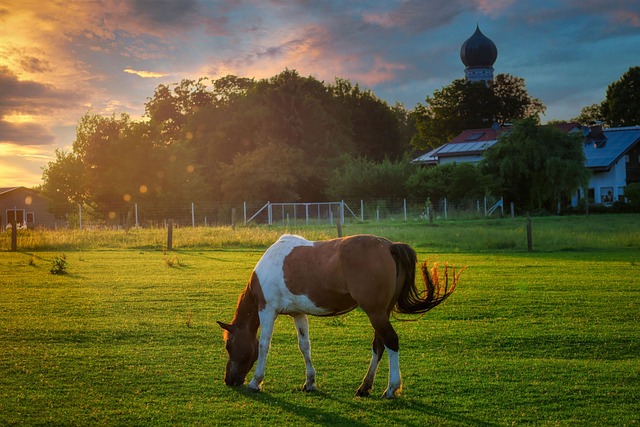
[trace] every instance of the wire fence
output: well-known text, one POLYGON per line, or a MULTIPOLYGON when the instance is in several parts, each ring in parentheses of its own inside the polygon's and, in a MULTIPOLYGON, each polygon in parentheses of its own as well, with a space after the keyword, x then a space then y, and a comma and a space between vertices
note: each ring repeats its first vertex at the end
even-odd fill
POLYGON ((172 206, 138 203, 125 203, 99 208, 78 205, 74 210, 68 212, 64 218, 69 228, 149 228, 166 227, 170 221, 177 227, 264 225, 302 226, 309 225, 334 225, 338 223, 431 221, 466 219, 505 215, 502 198, 485 198, 481 200, 454 201, 444 198, 435 202, 408 199, 388 200, 344 200, 333 202, 262 202, 216 203, 197 201, 182 205, 172 206))

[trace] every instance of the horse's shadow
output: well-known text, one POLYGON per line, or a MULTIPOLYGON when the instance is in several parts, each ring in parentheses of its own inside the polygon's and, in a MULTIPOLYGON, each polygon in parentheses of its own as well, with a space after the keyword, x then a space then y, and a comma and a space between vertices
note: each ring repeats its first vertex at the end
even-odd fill
MULTIPOLYGON (((460 425, 464 425, 484 427, 492 427, 498 425, 426 404, 416 399, 402 396, 396 399, 385 401, 383 405, 377 405, 379 397, 363 398, 354 397, 350 399, 335 398, 329 393, 317 391, 308 394, 315 399, 324 400, 335 402, 339 405, 348 407, 352 413, 361 413, 365 411, 370 412, 366 423, 353 418, 346 414, 337 413, 332 411, 315 408, 311 410, 309 406, 292 402, 265 392, 253 392, 244 387, 232 388, 237 393, 258 403, 276 406, 293 415, 306 420, 311 424, 338 425, 345 425, 357 427, 365 427, 378 424, 391 424, 411 426, 425 426, 426 419, 413 422, 409 421, 405 418, 397 416, 396 413, 404 409, 422 413, 426 416, 448 421, 460 425)), ((302 390, 295 393, 304 393, 302 390)))

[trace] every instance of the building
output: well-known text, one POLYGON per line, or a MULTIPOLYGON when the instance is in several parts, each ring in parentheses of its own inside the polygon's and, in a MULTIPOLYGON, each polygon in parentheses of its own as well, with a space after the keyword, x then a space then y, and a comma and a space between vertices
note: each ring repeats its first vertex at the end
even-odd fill
MULTIPOLYGON (((600 126, 584 127, 576 123, 565 123, 556 125, 566 133, 582 132, 585 138, 583 145, 587 168, 593 173, 587 189, 582 189, 572 197, 572 205, 577 206, 580 200, 586 197, 593 203, 606 205, 618 201, 624 201, 624 187, 631 183, 640 182, 640 126, 613 128, 604 128, 600 126)), ((481 161, 485 151, 499 142, 500 135, 509 131, 510 127, 494 127, 492 128, 466 130, 447 143, 413 160, 413 163, 430 166, 452 163, 477 163, 481 161)))
POLYGON ((47 228, 56 228, 56 219, 49 211, 49 200, 37 191, 23 187, 10 187, 8 188, 0 188, 0 226, 1 230, 5 230, 10 223, 15 219, 18 226, 30 228, 42 227, 47 228))
POLYGON ((464 42, 460 50, 460 57, 465 67, 465 76, 466 80, 476 82, 481 81, 488 82, 493 80, 494 74, 493 66, 497 58, 498 53, 497 48, 493 41, 486 37, 480 30, 479 25, 473 35, 464 42))
POLYGON ((602 129, 599 125, 591 128, 584 128, 585 136, 584 149, 586 160, 586 166, 591 170, 592 174, 588 188, 582 190, 572 198, 572 205, 577 206, 579 199, 587 197, 591 203, 608 205, 616 201, 624 201, 624 188, 627 184, 640 182, 640 126, 609 128, 602 129))

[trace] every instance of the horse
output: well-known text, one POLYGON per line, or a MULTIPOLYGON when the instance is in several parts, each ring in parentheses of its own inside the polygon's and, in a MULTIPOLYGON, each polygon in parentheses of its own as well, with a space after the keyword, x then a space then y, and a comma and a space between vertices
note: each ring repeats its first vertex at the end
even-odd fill
POLYGON ((439 282, 437 264, 433 268, 430 276, 426 262, 422 264, 422 274, 425 290, 419 292, 415 284, 417 254, 408 244, 392 242, 384 238, 371 235, 357 235, 323 241, 309 241, 300 236, 285 234, 278 239, 263 255, 255 267, 245 288, 238 300, 234 317, 231 323, 217 322, 224 331, 223 336, 228 356, 224 380, 227 386, 241 386, 252 367, 257 362, 253 378, 248 385, 248 390, 260 392, 265 373, 265 367, 276 317, 281 314, 290 315, 295 322, 299 348, 304 358, 306 369, 306 380, 302 389, 309 392, 316 390, 316 372, 311 361, 308 319, 307 315, 322 316, 341 315, 359 307, 366 313, 374 330, 371 360, 366 374, 355 396, 369 396, 372 390, 378 365, 386 349, 389 361, 388 386, 382 397, 393 398, 401 391, 401 377, 399 363, 399 338, 390 321, 391 312, 414 314, 425 313, 445 300, 453 291, 459 276, 453 271, 453 285, 448 289, 448 272, 446 268, 444 291, 439 282), (259 327, 261 331, 258 340, 257 335, 259 327))

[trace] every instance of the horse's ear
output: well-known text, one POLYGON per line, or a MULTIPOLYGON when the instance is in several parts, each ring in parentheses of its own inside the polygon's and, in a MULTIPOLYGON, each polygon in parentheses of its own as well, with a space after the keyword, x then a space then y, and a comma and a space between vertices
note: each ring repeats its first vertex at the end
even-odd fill
POLYGON ((232 324, 227 324, 223 322, 217 321, 221 328, 229 332, 233 332, 234 328, 234 325, 232 324))

